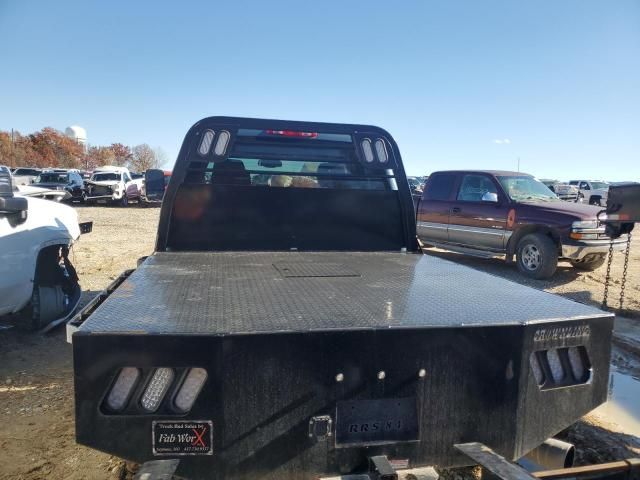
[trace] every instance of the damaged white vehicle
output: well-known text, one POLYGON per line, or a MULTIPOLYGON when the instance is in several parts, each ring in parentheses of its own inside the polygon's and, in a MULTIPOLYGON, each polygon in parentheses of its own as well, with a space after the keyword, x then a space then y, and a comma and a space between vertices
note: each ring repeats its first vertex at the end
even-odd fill
POLYGON ((74 312, 79 302, 81 293, 76 272, 69 259, 69 250, 81 234, 91 231, 92 223, 79 224, 76 211, 68 206, 46 200, 15 195, 9 170, 0 166, 0 317, 17 313, 18 319, 34 330, 40 330, 64 320, 74 312))
POLYGON ((67 190, 56 190, 43 188, 31 185, 19 185, 14 187, 14 191, 21 196, 28 197, 39 198, 59 202, 66 200, 72 196, 67 190))
POLYGON ((90 179, 86 183, 86 196, 85 201, 91 203, 108 204, 106 203, 118 204, 121 206, 127 206, 129 198, 127 191, 128 186, 132 184, 131 174, 127 168, 114 166, 105 166, 94 170, 90 179))

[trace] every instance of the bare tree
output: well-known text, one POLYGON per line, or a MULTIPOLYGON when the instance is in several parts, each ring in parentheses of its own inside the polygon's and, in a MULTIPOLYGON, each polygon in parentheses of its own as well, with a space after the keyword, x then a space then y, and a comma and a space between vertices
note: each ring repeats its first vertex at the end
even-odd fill
POLYGON ((147 144, 141 144, 132 148, 132 156, 130 162, 130 170, 137 172, 143 172, 152 168, 157 168, 158 162, 154 150, 147 144))
POLYGON ((166 152, 162 148, 158 146, 158 147, 154 148, 154 152, 156 159, 156 164, 155 168, 161 168, 168 164, 169 162, 169 158, 166 152))

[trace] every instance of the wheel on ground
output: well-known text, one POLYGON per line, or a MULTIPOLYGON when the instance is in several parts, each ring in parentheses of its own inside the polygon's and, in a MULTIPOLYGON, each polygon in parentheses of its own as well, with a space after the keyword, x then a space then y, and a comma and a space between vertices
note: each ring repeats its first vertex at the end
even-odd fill
POLYGON ((602 206, 601 197, 599 196, 591 196, 589 200, 589 204, 592 205, 598 206, 602 206))
POLYGON ((127 207, 128 205, 128 198, 126 194, 127 193, 124 193, 122 199, 118 202, 121 207, 127 207))
POLYGON ((63 314, 65 309, 65 295, 60 285, 50 286, 42 286, 34 285, 31 301, 31 330, 38 331, 63 314))
POLYGON ((588 258, 590 259, 578 260, 571 260, 570 262, 574 268, 581 270, 588 271, 593 271, 603 266, 606 260, 606 255, 600 255, 598 256, 588 258))
POLYGON ((539 233, 532 233, 524 236, 518 243, 516 251, 518 269, 524 274, 531 278, 542 279, 550 278, 556 271, 558 259, 557 247, 551 238, 546 235, 539 233))

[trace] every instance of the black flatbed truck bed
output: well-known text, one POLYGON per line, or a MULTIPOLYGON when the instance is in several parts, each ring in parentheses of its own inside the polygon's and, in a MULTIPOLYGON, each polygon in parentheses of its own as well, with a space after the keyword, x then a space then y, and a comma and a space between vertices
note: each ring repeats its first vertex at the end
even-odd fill
POLYGON ((218 335, 268 334, 371 329, 411 329, 463 327, 513 326, 552 322, 574 322, 582 319, 611 318, 611 314, 457 264, 434 256, 385 252, 321 252, 304 253, 282 252, 159 252, 149 257, 94 313, 78 330, 83 334, 100 334, 114 332, 143 331, 147 334, 218 335))
POLYGON ((421 255, 416 239, 414 210, 398 147, 386 131, 370 126, 213 117, 195 123, 185 139, 163 202, 155 252, 129 276, 124 275, 73 322, 77 442, 137 462, 179 458, 179 476, 207 479, 311 479, 368 471, 393 469, 390 462, 410 468, 469 465, 472 460, 453 446, 478 441, 511 460, 517 459, 606 400, 613 315, 434 257, 421 255))

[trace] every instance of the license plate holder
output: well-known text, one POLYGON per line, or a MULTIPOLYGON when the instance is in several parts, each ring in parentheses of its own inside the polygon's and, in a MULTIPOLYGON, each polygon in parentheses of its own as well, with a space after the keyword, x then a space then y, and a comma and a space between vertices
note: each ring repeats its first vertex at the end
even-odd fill
POLYGON ((415 397, 404 397, 406 398, 355 400, 341 401, 337 402, 336 411, 336 447, 362 446, 415 441, 419 441, 419 427, 417 411, 417 402, 415 397))

